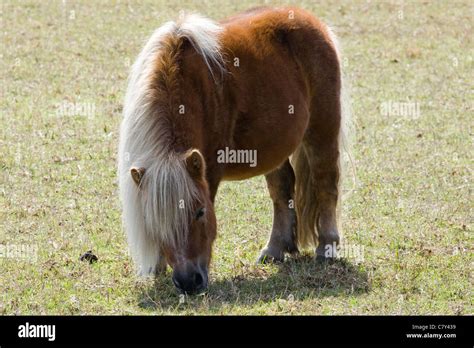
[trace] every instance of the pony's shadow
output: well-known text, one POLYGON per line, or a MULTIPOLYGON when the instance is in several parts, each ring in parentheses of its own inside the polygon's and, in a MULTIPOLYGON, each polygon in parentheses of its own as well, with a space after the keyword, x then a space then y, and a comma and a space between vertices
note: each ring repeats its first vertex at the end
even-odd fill
POLYGON ((204 295, 186 296, 185 300, 179 297, 171 281, 171 273, 157 277, 153 284, 143 287, 138 296, 138 303, 141 308, 149 310, 160 310, 166 312, 186 311, 203 305, 209 310, 218 310, 223 306, 241 306, 248 307, 259 302, 287 301, 302 300, 310 298, 322 298, 330 296, 352 296, 367 293, 370 289, 368 276, 362 265, 353 264, 345 259, 321 262, 309 256, 300 256, 275 265, 272 270, 265 266, 253 265, 242 268, 238 274, 231 277, 211 280, 208 291, 204 295))

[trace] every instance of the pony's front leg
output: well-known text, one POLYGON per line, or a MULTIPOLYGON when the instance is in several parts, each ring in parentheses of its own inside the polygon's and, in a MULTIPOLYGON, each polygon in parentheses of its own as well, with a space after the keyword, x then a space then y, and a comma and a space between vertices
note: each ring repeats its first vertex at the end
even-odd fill
POLYGON ((132 251, 135 256, 137 262, 139 266, 139 275, 144 276, 156 276, 161 274, 165 272, 167 267, 167 262, 165 257, 163 253, 160 248, 153 239, 145 235, 137 236, 133 242, 134 249, 132 251))
POLYGON ((271 261, 284 261, 285 253, 295 254, 299 252, 296 243, 296 215, 294 207, 294 195, 295 175, 293 169, 287 159, 280 167, 266 175, 265 176, 270 195, 273 202, 274 210, 273 226, 270 238, 266 246, 262 251, 258 260, 259 263, 271 261))
POLYGON ((165 273, 167 268, 167 262, 164 256, 164 255, 161 254, 158 258, 156 265, 155 272, 155 276, 157 276, 165 273))

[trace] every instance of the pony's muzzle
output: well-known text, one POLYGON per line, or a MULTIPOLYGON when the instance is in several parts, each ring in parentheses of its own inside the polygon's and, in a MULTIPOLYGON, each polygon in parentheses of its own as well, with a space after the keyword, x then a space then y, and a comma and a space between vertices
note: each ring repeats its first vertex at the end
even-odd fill
POLYGON ((207 288, 208 284, 208 280, 207 273, 196 269, 191 269, 193 270, 185 271, 174 270, 172 279, 175 286, 180 293, 191 294, 195 294, 203 292, 207 288))

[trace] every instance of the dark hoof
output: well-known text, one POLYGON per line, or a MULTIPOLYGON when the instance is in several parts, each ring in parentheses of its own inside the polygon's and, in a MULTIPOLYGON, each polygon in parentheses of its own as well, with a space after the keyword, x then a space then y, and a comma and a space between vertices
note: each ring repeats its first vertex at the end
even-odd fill
POLYGON ((284 261, 284 253, 280 253, 272 252, 267 248, 265 248, 261 253, 257 261, 257 264, 279 263, 280 263, 284 261))
POLYGON ((320 255, 317 255, 316 258, 315 257, 317 263, 324 264, 330 264, 334 263, 335 259, 336 258, 331 258, 320 255))

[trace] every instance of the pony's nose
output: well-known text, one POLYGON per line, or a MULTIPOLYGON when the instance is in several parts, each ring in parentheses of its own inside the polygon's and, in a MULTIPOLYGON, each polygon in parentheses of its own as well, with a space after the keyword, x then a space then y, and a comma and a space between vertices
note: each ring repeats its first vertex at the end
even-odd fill
POLYGON ((206 277, 199 272, 195 271, 187 273, 183 273, 175 271, 173 275, 173 282, 176 287, 180 292, 190 294, 194 294, 203 291, 207 286, 206 277))

